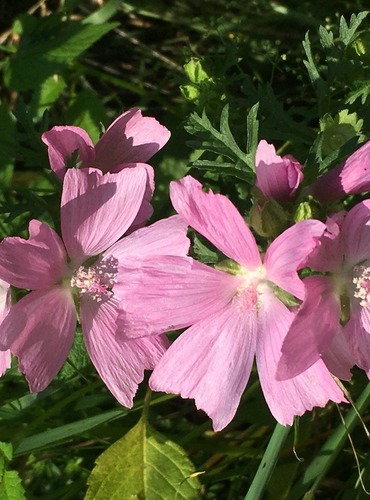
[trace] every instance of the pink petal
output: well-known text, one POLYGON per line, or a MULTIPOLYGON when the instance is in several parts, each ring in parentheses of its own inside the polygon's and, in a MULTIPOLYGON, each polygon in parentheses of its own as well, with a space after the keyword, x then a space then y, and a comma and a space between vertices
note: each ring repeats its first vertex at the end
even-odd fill
POLYGON ((322 353, 328 349, 335 335, 341 331, 340 321, 341 309, 340 298, 336 290, 336 285, 331 277, 315 275, 305 278, 304 283, 306 291, 305 299, 296 316, 285 338, 282 348, 282 356, 280 360, 277 375, 280 380, 291 378, 303 372, 321 358, 322 353))
POLYGON ((126 169, 116 174, 107 174, 103 175, 97 170, 79 169, 71 169, 66 173, 62 195, 61 214, 61 223, 64 242, 70 257, 77 263, 83 262, 86 258, 97 255, 117 241, 130 226, 137 215, 143 199, 146 183, 147 174, 145 169, 138 167, 131 169, 126 169))
POLYGON ((263 393, 271 412, 278 422, 284 425, 292 425, 295 416, 299 416, 316 406, 323 407, 331 400, 338 403, 345 400, 342 392, 336 384, 322 361, 318 361, 302 374, 288 380, 281 381, 276 379, 277 368, 280 357, 280 353, 284 338, 291 324, 294 314, 287 309, 270 291, 264 291, 263 300, 259 309, 259 330, 257 339, 256 358, 258 372, 263 393))
POLYGON ((41 139, 48 147, 48 152, 50 164, 53 171, 62 179, 63 179, 67 169, 68 158, 71 158, 74 152, 78 150, 78 157, 76 163, 82 162, 82 167, 89 167, 94 166, 95 155, 93 143, 87 133, 82 128, 71 126, 56 126, 42 135, 41 139))
POLYGON ((0 245, 0 278, 18 288, 33 289, 41 289, 52 285, 62 278, 66 271, 66 253, 62 242, 59 236, 48 225, 36 220, 31 220, 29 224, 29 230, 30 236, 27 241, 19 237, 9 237, 4 239, 0 245))
POLYGON ((325 230, 319 241, 319 243, 309 255, 305 262, 305 266, 310 267, 315 270, 325 272, 333 272, 341 268, 343 261, 343 249, 340 233, 341 235, 341 228, 346 214, 345 210, 334 214, 327 217, 325 230))
POLYGON ((187 236, 187 225, 181 217, 176 215, 159 221, 147 227, 139 229, 124 238, 120 240, 107 250, 104 255, 106 257, 113 256, 123 263, 125 259, 140 259, 162 255, 173 255, 186 256, 190 246, 190 242, 187 236))
POLYGON ((350 348, 350 351, 357 365, 366 372, 368 373, 370 369, 370 333, 364 327, 362 319, 362 307, 358 305, 353 304, 351 308, 351 316, 349 320, 343 328, 345 336, 350 348))
POLYGON ((328 349, 322 354, 322 358, 329 371, 335 376, 343 380, 350 380, 352 377, 351 369, 357 363, 353 356, 348 342, 341 327, 339 331, 334 337, 328 349))
POLYGON ((161 256, 141 261, 133 260, 131 264, 127 262, 118 268, 120 272, 113 290, 115 294, 121 299, 123 312, 120 319, 128 337, 137 337, 161 333, 166 331, 179 329, 190 325, 213 314, 230 303, 241 283, 240 278, 217 270, 188 258, 172 256, 161 256))
POLYGON ((0 349, 8 349, 19 358, 19 370, 25 374, 30 387, 30 392, 39 392, 46 388, 59 371, 67 356, 72 345, 76 326, 76 314, 72 295, 69 291, 61 287, 55 287, 45 290, 39 290, 31 292, 14 305, 12 307, 1 325, 0 349))
POLYGON ((123 337, 117 329, 116 323, 118 311, 117 307, 118 303, 111 301, 100 304, 81 301, 81 321, 86 347, 93 363, 102 379, 116 399, 124 406, 131 408, 133 404, 133 399, 139 384, 144 379, 144 370, 153 369, 164 353, 169 344, 165 336, 161 336, 124 341, 123 337))
POLYGON ((370 258, 370 200, 366 200, 359 203, 350 210, 344 220, 341 230, 341 236, 345 258, 345 264, 346 268, 351 268, 355 265, 361 263, 370 258))
POLYGON ((172 345, 156 367, 150 379, 150 387, 154 390, 178 394, 185 398, 193 398, 198 409, 204 410, 213 421, 213 427, 215 431, 222 430, 234 417, 242 395, 249 378, 254 356, 256 340, 256 313, 251 310, 247 313, 242 313, 233 306, 228 306, 215 314, 196 324, 184 332, 172 345))
POLYGON ((132 164, 128 164, 120 165, 111 170, 111 173, 119 172, 125 168, 134 168, 140 166, 144 168, 147 172, 147 180, 146 187, 142 204, 135 219, 130 227, 129 232, 131 232, 143 226, 151 216, 153 213, 153 208, 151 202, 155 186, 154 181, 154 172, 153 168, 149 165, 144 163, 134 163, 132 164))
POLYGON ((95 148, 96 154, 95 166, 99 168, 106 173, 118 165, 126 163, 146 162, 158 151, 166 144, 170 136, 170 132, 155 119, 150 117, 143 117, 141 111, 136 108, 133 108, 118 117, 109 127, 97 143, 95 148))
MULTIPOLYGON (((10 285, 4 281, 0 280, 0 324, 8 313, 11 305, 11 300, 10 285)), ((5 372, 11 365, 11 354, 9 349, 5 351, 0 351, 0 376, 2 376, 5 372)))
POLYGON ((254 238, 245 221, 230 200, 223 195, 215 194, 211 191, 207 193, 203 192, 201 183, 189 175, 180 180, 172 182, 170 186, 171 200, 176 211, 184 218, 186 222, 210 241, 227 256, 249 269, 254 269, 259 266, 261 262, 258 248, 254 238))
POLYGON ((370 171, 369 167, 370 153, 370 141, 367 141, 342 164, 330 170, 319 178, 312 186, 312 194, 320 201, 325 202, 329 202, 342 197, 347 194, 359 194, 370 190, 370 171))
POLYGON ((11 294, 10 285, 6 282, 0 279, 0 323, 2 322, 5 317, 8 313, 11 306, 11 294))
POLYGON ((292 157, 288 156, 281 157, 277 155, 274 146, 262 139, 257 146, 256 155, 256 185, 262 193, 266 199, 272 198, 278 201, 286 201, 293 196, 303 179, 303 175, 301 171, 303 167, 299 162, 292 157))
POLYGON ((0 351, 0 376, 4 375, 5 371, 11 366, 11 355, 10 350, 5 350, 7 351, 0 351))
POLYGON ((304 297, 304 286, 296 271, 302 267, 304 261, 309 254, 316 246, 320 237, 323 233, 326 227, 322 222, 314 220, 304 220, 287 229, 271 243, 265 254, 264 265, 267 271, 267 279, 276 284, 296 297, 302 300, 304 297))

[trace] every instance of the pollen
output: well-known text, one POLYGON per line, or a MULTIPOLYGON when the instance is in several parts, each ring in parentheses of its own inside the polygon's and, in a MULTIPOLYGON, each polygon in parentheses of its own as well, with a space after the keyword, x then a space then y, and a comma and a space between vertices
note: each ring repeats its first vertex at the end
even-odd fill
POLYGON ((70 281, 71 286, 78 289, 78 294, 80 298, 83 296, 98 303, 109 300, 113 295, 112 289, 116 281, 118 260, 111 256, 110 258, 101 260, 95 265, 90 267, 80 266, 74 273, 70 281))
POLYGON ((253 271, 248 270, 243 268, 241 273, 238 275, 243 279, 244 283, 240 286, 233 300, 237 303, 239 309, 242 311, 257 310, 259 306, 259 286, 266 276, 266 272, 264 266, 260 266, 253 271))
POLYGON ((352 279, 355 286, 354 297, 360 300, 360 305, 363 307, 367 306, 370 302, 370 267, 360 266, 355 266, 354 271, 356 276, 352 279))

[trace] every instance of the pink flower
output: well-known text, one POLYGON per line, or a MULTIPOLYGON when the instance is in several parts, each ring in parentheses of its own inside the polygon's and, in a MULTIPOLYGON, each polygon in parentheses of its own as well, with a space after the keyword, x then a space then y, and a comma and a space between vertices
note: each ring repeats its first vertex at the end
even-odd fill
POLYGON ((117 326, 117 319, 122 303, 115 289, 119 264, 127 259, 144 259, 149 254, 186 254, 189 245, 185 223, 177 216, 141 229, 121 240, 116 241, 130 227, 138 212, 144 195, 147 173, 141 166, 124 170, 116 174, 103 174, 97 169, 71 169, 65 174, 61 206, 61 223, 62 239, 48 226, 36 220, 30 221, 28 241, 18 237, 7 237, 0 245, 0 277, 14 286, 32 290, 11 308, 0 328, 0 349, 8 349, 19 358, 19 368, 25 374, 32 392, 42 391, 58 372, 66 358, 73 342, 77 316, 74 298, 80 303, 79 315, 86 347, 91 359, 104 382, 121 404, 130 407, 138 385, 143 378, 144 369, 152 369, 167 348, 167 340, 162 336, 127 341, 117 326))
POLYGON ((215 430, 223 429, 233 418, 248 380, 255 355, 262 388, 271 412, 280 423, 291 425, 294 415, 300 415, 314 406, 323 406, 331 399, 336 402, 343 401, 343 396, 321 359, 303 373, 287 381, 278 381, 275 376, 282 343, 294 317, 294 313, 288 309, 278 297, 280 288, 302 300, 304 296, 304 287, 296 272, 308 254, 315 246, 325 227, 320 221, 303 221, 287 230, 274 241, 267 250, 263 264, 255 240, 247 225, 235 207, 225 196, 203 192, 199 182, 189 176, 171 184, 171 199, 176 210, 192 227, 203 235, 235 263, 229 267, 230 272, 223 272, 187 258, 176 257, 147 260, 143 269, 125 269, 128 284, 123 303, 134 293, 136 298, 125 306, 126 333, 132 337, 193 325, 178 337, 157 365, 150 379, 151 389, 179 394, 195 399, 196 405, 210 416, 215 430))
MULTIPOLYGON (((0 281, 0 324, 8 313, 9 311, 11 299, 10 292, 10 288, 9 284, 1 280, 0 281)), ((4 351, 0 351, 0 376, 2 376, 5 372, 11 365, 11 354, 9 350, 4 351)))
POLYGON ((283 202, 287 201, 293 197, 303 179, 302 166, 299 162, 292 157, 288 155, 281 157, 277 155, 274 146, 262 139, 257 146, 256 155, 256 176, 257 178, 256 185, 266 199, 272 198, 279 202, 283 202))
POLYGON ((317 179, 311 186, 311 192, 314 197, 320 201, 326 203, 333 201, 347 195, 359 194, 370 190, 370 141, 368 141, 351 155, 343 163, 332 169, 317 179))
POLYGON ((152 167, 145 163, 166 144, 170 136, 170 132, 155 119, 150 117, 143 117, 140 110, 133 108, 119 116, 107 129, 95 146, 85 130, 74 126, 56 126, 42 135, 42 140, 48 147, 48 152, 51 168, 62 180, 68 168, 69 161, 74 166, 99 168, 103 173, 112 172, 118 172, 123 169, 140 165, 146 167, 148 178, 144 201, 137 218, 134 222, 134 226, 139 226, 149 218, 152 213, 150 202, 154 189, 154 175, 152 167))
POLYGON ((306 298, 300 309, 284 342, 278 372, 280 378, 291 377, 313 364, 321 357, 330 364, 332 372, 339 377, 345 379, 351 378, 350 368, 355 364, 364 370, 370 379, 370 201, 366 200, 352 208, 342 223, 328 219, 326 231, 321 239, 322 243, 307 260, 307 265, 314 269, 325 273, 325 275, 314 275, 304 280, 306 291, 306 298), (304 326, 304 335, 300 334, 304 326))

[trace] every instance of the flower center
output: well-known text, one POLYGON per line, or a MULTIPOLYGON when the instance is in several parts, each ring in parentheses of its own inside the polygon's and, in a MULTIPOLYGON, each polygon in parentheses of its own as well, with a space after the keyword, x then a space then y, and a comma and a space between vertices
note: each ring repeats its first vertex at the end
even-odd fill
POLYGON ((74 273, 70 281, 71 286, 78 289, 78 294, 80 298, 83 296, 96 302, 108 301, 113 295, 112 288, 116 281, 118 261, 115 257, 109 257, 108 259, 102 260, 90 267, 80 266, 74 273))
POLYGON ((355 286, 354 297, 360 299, 360 305, 364 307, 370 303, 370 267, 360 266, 355 266, 354 269, 355 276, 353 278, 353 282, 355 286))
POLYGON ((243 280, 243 284, 239 288, 234 298, 234 300, 241 311, 257 310, 259 305, 258 301, 259 299, 259 285, 261 281, 263 281, 266 275, 266 271, 263 266, 260 266, 252 272, 242 267, 239 275, 243 280))

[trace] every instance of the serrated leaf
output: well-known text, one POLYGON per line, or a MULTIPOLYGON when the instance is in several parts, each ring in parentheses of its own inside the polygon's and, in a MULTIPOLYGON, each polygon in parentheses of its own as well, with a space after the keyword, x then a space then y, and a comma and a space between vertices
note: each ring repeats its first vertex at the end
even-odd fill
POLYGON ((117 23, 106 23, 98 25, 84 24, 78 21, 63 20, 59 14, 53 14, 39 19, 26 15, 19 17, 21 27, 21 40, 16 54, 10 56, 4 65, 4 82, 12 89, 19 91, 24 91, 37 88, 39 84, 54 74, 62 71, 65 67, 110 30, 117 26, 117 23))
POLYGON ((35 116, 41 117, 45 110, 49 108, 59 97, 63 91, 66 86, 64 79, 60 76, 55 74, 44 81, 36 90, 33 95, 30 107, 32 109, 31 114, 35 116))
POLYGON ((67 362, 63 366, 57 377, 58 380, 67 380, 73 377, 82 369, 90 364, 90 360, 85 347, 82 334, 81 332, 77 332, 75 336, 73 344, 68 356, 67 362))
POLYGON ((1 500, 25 500, 25 492, 18 474, 16 471, 6 471, 4 474, 0 483, 0 496, 1 500))
POLYGON ((69 123, 82 128, 86 131, 94 142, 97 142, 99 138, 101 130, 101 123, 106 123, 107 121, 106 110, 100 98, 93 92, 89 90, 87 90, 78 94, 72 102, 66 113, 66 117, 69 123))
POLYGON ((327 30, 322 26, 319 27, 320 42, 324 49, 330 49, 334 47, 334 36, 332 32, 327 30))
POLYGON ((198 260, 204 263, 213 264, 217 262, 218 262, 218 254, 215 252, 211 250, 205 245, 202 242, 197 235, 194 235, 192 248, 194 255, 197 259, 198 260))
POLYGON ((84 500, 123 500, 136 498, 144 500, 194 500, 200 498, 198 491, 200 486, 198 479, 194 475, 194 468, 182 448, 151 428, 145 420, 141 419, 136 426, 132 429, 122 438, 111 446, 97 459, 96 464, 88 480, 88 490, 84 500))
MULTIPOLYGON (((188 132, 200 138, 200 140, 188 142, 188 144, 201 152, 201 157, 206 151, 217 155, 216 160, 202 159, 199 158, 190 165, 193 167, 206 169, 220 173, 226 173, 253 184, 255 178, 254 171, 254 157, 240 149, 234 138, 229 125, 229 109, 227 104, 222 111, 220 119, 220 132, 212 125, 204 110, 201 116, 194 112, 190 115, 188 123, 185 128, 188 132)), ((257 124, 256 118, 248 121, 251 128, 257 124)), ((257 132, 252 130, 247 132, 255 136, 257 132)), ((254 114, 257 108, 252 108, 254 114)))
POLYGON ((357 15, 353 14, 350 19, 349 26, 342 15, 340 19, 339 34, 341 40, 346 47, 351 43, 352 43, 358 29, 362 22, 367 16, 369 12, 364 10, 357 15))

